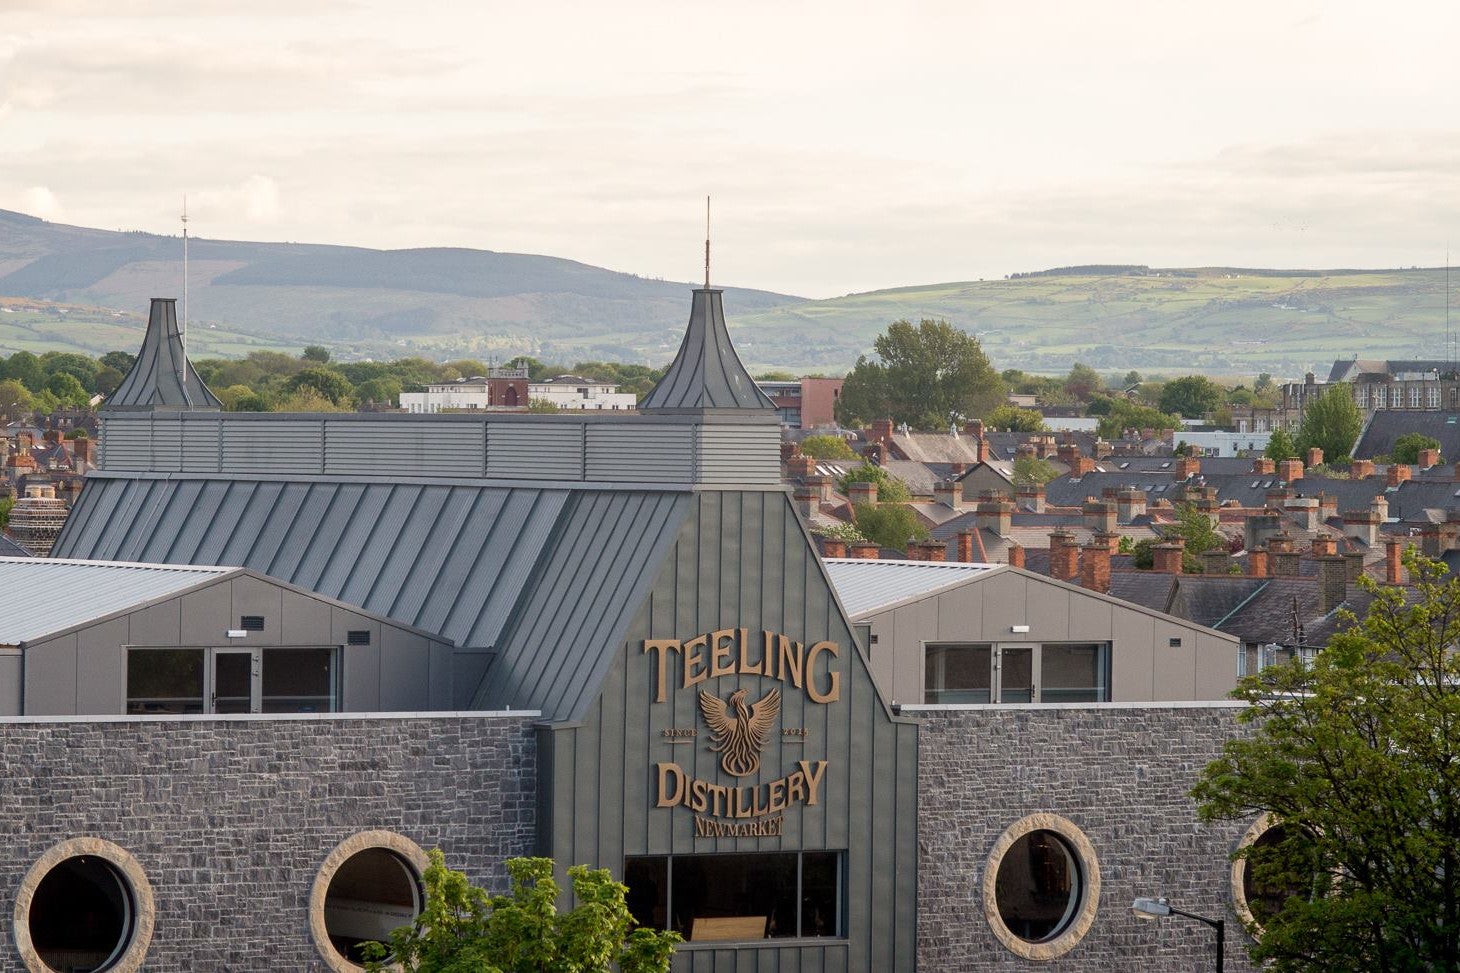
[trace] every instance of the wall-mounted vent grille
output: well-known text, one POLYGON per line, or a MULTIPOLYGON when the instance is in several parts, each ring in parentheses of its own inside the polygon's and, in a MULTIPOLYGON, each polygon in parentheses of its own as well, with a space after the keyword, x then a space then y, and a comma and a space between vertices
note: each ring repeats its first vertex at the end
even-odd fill
POLYGON ((369 630, 350 630, 347 634, 347 644, 352 646, 359 645, 371 645, 371 634, 369 630))
POLYGON ((247 631, 263 631, 265 627, 265 620, 263 616, 251 615, 245 615, 240 617, 240 629, 247 631))

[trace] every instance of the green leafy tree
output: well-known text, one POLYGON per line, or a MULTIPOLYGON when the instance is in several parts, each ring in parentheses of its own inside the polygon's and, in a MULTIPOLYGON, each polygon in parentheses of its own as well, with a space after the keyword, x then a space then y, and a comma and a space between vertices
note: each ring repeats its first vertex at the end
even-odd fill
POLYGON ((322 364, 330 362, 330 352, 325 347, 317 345, 309 345, 304 348, 300 356, 303 360, 322 364))
POLYGON ((1157 409, 1125 400, 1114 400, 1108 413, 1100 419, 1097 428, 1098 435, 1106 439, 1121 438, 1127 429, 1150 429, 1160 431, 1176 429, 1180 426, 1180 420, 1175 416, 1162 412, 1157 409))
POLYGON ((1013 469, 1013 483, 1016 489, 1029 486, 1042 485, 1058 478, 1059 474, 1056 468, 1047 461, 1027 453, 1015 457, 1013 469))
POLYGON ((1277 973, 1308 971, 1403 973, 1460 969, 1460 691, 1460 654, 1460 583, 1436 563, 1408 556, 1412 591, 1358 581, 1374 597, 1363 620, 1333 637, 1309 666, 1298 659, 1243 679, 1234 694, 1247 705, 1239 717, 1252 731, 1226 744, 1221 757, 1206 766, 1193 793, 1204 820, 1243 819, 1267 813, 1281 829, 1278 839, 1241 852, 1259 880, 1291 887, 1295 893, 1264 919, 1250 951, 1254 961, 1277 973))
POLYGON ((89 403, 90 395, 76 377, 68 372, 60 371, 50 376, 46 384, 46 391, 50 392, 60 404, 84 409, 89 403))
POLYGON ((844 438, 834 435, 812 435, 803 439, 799 445, 802 455, 821 460, 855 460, 859 457, 844 438))
POLYGON ((366 380, 358 385, 356 389, 356 398, 361 402, 370 402, 394 406, 398 403, 402 388, 400 381, 392 377, 381 377, 366 380))
POLYGON ((994 429, 1033 433, 1049 431, 1041 413, 1034 409, 1027 409, 1005 404, 993 409, 983 418, 987 425, 994 429))
MULTIPOLYGON (((261 411, 275 411, 289 413, 311 413, 315 412, 336 413, 352 411, 348 405, 341 405, 322 395, 313 386, 303 385, 298 390, 286 395, 270 404, 270 408, 261 411)), ((255 411, 251 409, 239 409, 235 411, 255 411)))
POLYGON ((836 408, 838 418, 845 424, 862 423, 885 417, 922 429, 945 430, 953 420, 983 416, 1004 401, 1004 383, 993 369, 976 338, 946 322, 924 319, 916 327, 906 320, 895 322, 873 342, 877 360, 861 357, 845 381, 836 408))
POLYGON ((554 402, 548 399, 534 398, 530 400, 526 411, 530 413, 542 413, 547 414, 561 411, 559 406, 554 402))
POLYGON ((1407 433, 1396 438, 1391 454, 1391 458, 1394 463, 1413 465, 1419 462, 1419 451, 1427 449, 1439 449, 1441 444, 1438 440, 1420 433, 1407 433))
POLYGON ((1088 402, 1093 395, 1103 389, 1104 385, 1103 379, 1091 366, 1076 362, 1063 383, 1065 393, 1078 402, 1088 402))
POLYGON ((0 380, 0 415, 10 420, 29 414, 33 406, 33 397, 31 393, 22 383, 15 379, 0 380))
POLYGON ((124 373, 118 371, 108 366, 103 366, 97 370, 94 380, 94 392, 103 395, 109 395, 119 386, 124 377, 124 373))
POLYGON ((780 370, 767 371, 755 376, 756 381, 766 381, 785 382, 796 381, 798 377, 791 372, 780 370))
POLYGON ((1256 394, 1266 397, 1273 395, 1276 390, 1271 373, 1262 372, 1258 375, 1254 383, 1253 390, 1256 394))
POLYGON ((44 390, 48 377, 37 357, 28 351, 19 351, 10 356, 4 364, 3 373, 0 377, 13 379, 22 383, 33 394, 44 390))
POLYGON ((1279 461, 1297 458, 1298 453, 1292 437, 1285 428, 1279 427, 1270 434, 1268 445, 1264 451, 1264 456, 1270 460, 1279 461))
POLYGON ((615 881, 608 870, 573 866, 567 871, 577 907, 564 913, 556 907, 560 889, 552 877, 553 860, 542 858, 514 858, 505 863, 512 881, 510 894, 494 896, 471 884, 465 874, 446 868, 441 851, 433 850, 423 879, 426 895, 425 907, 410 926, 392 932, 389 944, 367 944, 366 971, 384 973, 395 965, 408 973, 611 973, 667 973, 679 934, 636 927, 626 902, 627 887, 615 881))
POLYGON ((1143 381, 1141 373, 1135 370, 1131 370, 1126 373, 1122 380, 1122 388, 1129 388, 1138 385, 1143 381))
POLYGON ((338 407, 348 406, 352 400, 354 388, 346 377, 333 369, 323 368, 306 368, 293 375, 284 385, 285 390, 293 395, 305 390, 309 390, 326 399, 332 404, 338 407))
POLYGON ((874 482, 878 484, 878 500, 893 503, 901 503, 911 500, 911 492, 903 481, 880 467, 870 464, 865 464, 847 472, 838 482, 838 489, 846 494, 853 482, 874 482))
POLYGON ((125 376, 136 362, 136 356, 128 352, 122 351, 110 351, 100 356, 99 361, 100 366, 113 369, 125 376))
POLYGON ((1164 383, 1157 406, 1161 411, 1187 418, 1199 418, 1217 409, 1224 397, 1223 389, 1205 376, 1193 375, 1171 380, 1164 383))
POLYGON ((101 366, 96 360, 82 354, 63 352, 47 352, 40 357, 42 366, 48 376, 53 376, 59 373, 69 374, 76 378, 80 385, 89 394, 96 392, 96 374, 101 366))
POLYGON ((1182 502, 1175 507, 1176 521, 1165 527, 1164 534, 1169 537, 1181 537, 1185 542, 1184 553, 1195 556, 1225 545, 1226 539, 1217 529, 1208 515, 1200 511, 1192 504, 1182 502))
POLYGON ((89 439, 89 434, 85 428, 78 426, 67 432, 63 438, 72 441, 80 439, 89 439))
POLYGON ((10 514, 15 502, 13 498, 7 497, 0 497, 0 530, 7 528, 10 514))
POLYGON ((857 505, 854 509, 854 522, 858 531, 867 539, 883 547, 905 552, 910 541, 926 539, 929 535, 928 529, 911 508, 901 503, 883 503, 879 501, 877 505, 857 505))
POLYGON ((1346 383, 1335 383, 1305 406, 1302 421, 1295 440, 1296 449, 1300 455, 1315 447, 1321 449, 1326 462, 1346 462, 1362 428, 1363 417, 1353 399, 1351 387, 1346 383))

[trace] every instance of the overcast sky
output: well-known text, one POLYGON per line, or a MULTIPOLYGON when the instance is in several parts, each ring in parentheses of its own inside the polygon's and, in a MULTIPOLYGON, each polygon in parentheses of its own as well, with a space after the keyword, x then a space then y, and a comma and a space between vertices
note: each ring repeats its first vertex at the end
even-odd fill
POLYGON ((219 238, 329 242, 386 248, 454 246, 552 254, 649 276, 693 281, 701 274, 704 195, 715 196, 715 281, 821 297, 891 286, 969 279, 1082 262, 1272 266, 1440 266, 1447 242, 1460 252, 1460 4, 1351 2, 1095 3, 872 2, 487 2, 471 0, 0 0, 0 206, 83 226, 174 232, 185 192, 195 234, 219 238))

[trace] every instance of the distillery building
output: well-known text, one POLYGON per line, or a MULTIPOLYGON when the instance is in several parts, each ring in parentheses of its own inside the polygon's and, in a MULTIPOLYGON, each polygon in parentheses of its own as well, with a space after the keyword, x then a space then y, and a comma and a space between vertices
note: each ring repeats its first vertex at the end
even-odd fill
POLYGON ((609 868, 624 880, 638 921, 681 933, 676 971, 1187 970, 1208 946, 1202 930, 1133 920, 1130 898, 1165 894, 1193 909, 1239 916, 1248 895, 1228 858, 1253 823, 1199 824, 1186 794, 1196 770, 1239 730, 1221 695, 1235 678, 1236 646, 1227 636, 1003 567, 975 566, 956 576, 823 562, 780 483, 778 418, 732 349, 718 289, 696 289, 680 353, 635 414, 225 414, 187 366, 170 300, 154 302, 142 354, 103 419, 101 457, 49 559, 0 561, 0 582, 35 608, 33 624, 0 623, 0 742, 6 769, 0 883, 13 919, 0 933, 0 970, 358 970, 359 944, 409 920, 419 908, 425 850, 441 847, 450 865, 500 889, 503 859, 528 853, 609 868))

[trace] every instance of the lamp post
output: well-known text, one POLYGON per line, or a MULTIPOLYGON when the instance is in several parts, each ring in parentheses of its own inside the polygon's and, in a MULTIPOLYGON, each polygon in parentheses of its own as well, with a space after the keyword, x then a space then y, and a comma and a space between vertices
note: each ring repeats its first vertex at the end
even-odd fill
POLYGON ((1132 911, 1138 918, 1152 919, 1175 915, 1197 920, 1212 927, 1216 933, 1216 973, 1224 973, 1224 953, 1225 921, 1221 919, 1214 919, 1177 909, 1171 906, 1165 897, 1160 898, 1136 898, 1132 905, 1132 911))

